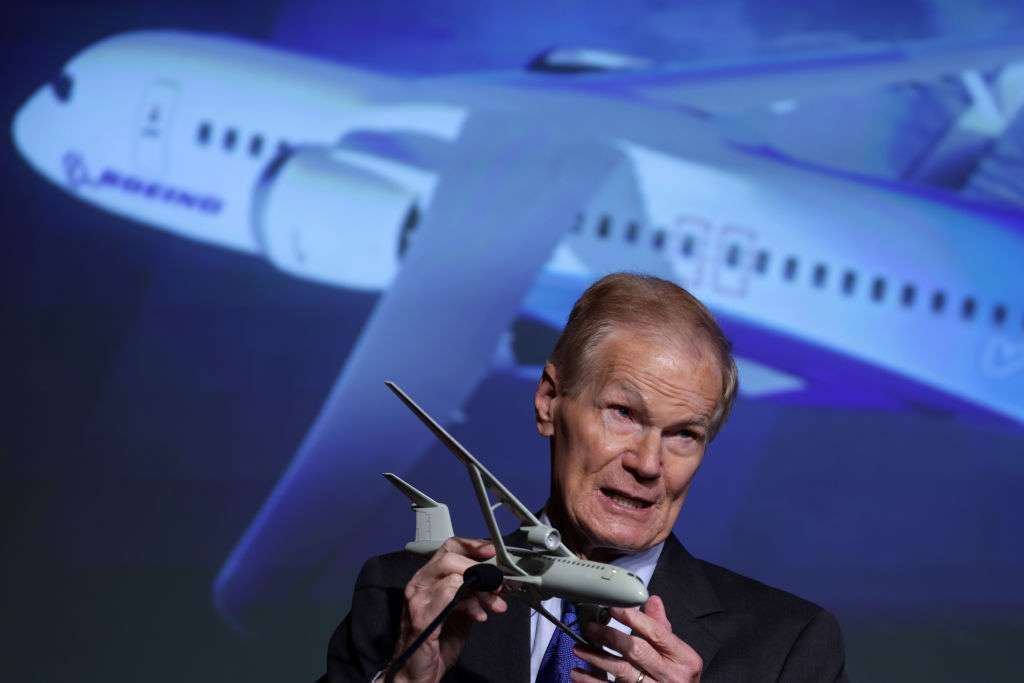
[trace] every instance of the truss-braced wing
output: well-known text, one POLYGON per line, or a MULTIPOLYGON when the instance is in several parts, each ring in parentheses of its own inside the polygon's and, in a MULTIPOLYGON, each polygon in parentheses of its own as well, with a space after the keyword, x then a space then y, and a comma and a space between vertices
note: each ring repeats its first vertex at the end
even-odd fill
MULTIPOLYGON (((542 526, 540 520, 524 505, 476 458, 397 385, 393 381, 384 382, 435 435, 467 468, 483 515, 496 548, 499 562, 504 567, 521 574, 526 574, 514 562, 508 551, 493 512, 503 504, 518 519, 523 526, 542 526), (493 493, 497 499, 497 503, 491 503, 488 492, 493 493)), ((550 550, 550 554, 565 557, 576 557, 560 540, 558 546, 550 550)))

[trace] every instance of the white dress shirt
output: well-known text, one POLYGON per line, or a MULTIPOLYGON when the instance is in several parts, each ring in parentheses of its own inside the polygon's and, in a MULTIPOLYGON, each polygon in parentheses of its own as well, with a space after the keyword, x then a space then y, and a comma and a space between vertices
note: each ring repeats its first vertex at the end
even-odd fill
MULTIPOLYGON (((530 640, 530 680, 535 682, 544 654, 557 627, 534 610, 531 610, 530 640)), ((659 544, 637 554, 623 556, 609 563, 633 573, 641 579, 646 587, 648 585, 663 548, 664 542, 659 544)), ((562 618, 562 599, 556 597, 543 601, 543 606, 556 617, 562 618)), ((625 633, 630 633, 630 628, 612 618, 609 625, 625 633)), ((550 524, 545 514, 540 518, 543 524, 550 524)))

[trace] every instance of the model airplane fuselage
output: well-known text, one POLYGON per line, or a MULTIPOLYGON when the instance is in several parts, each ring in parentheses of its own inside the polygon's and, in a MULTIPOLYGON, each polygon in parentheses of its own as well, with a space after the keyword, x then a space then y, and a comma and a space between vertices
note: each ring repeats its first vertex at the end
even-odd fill
MULTIPOLYGON (((504 583, 510 596, 521 596, 539 613, 576 639, 581 638, 543 607, 542 601, 552 597, 560 597, 581 605, 581 618, 607 620, 606 606, 632 607, 644 604, 649 596, 646 587, 638 576, 614 565, 586 560, 577 556, 563 544, 558 530, 543 523, 470 453, 393 382, 385 383, 466 467, 496 550, 496 556, 487 562, 496 564, 506 576, 504 583), (504 504, 521 523, 518 535, 524 547, 515 547, 500 533, 493 511, 504 504), (498 500, 492 504, 488 492, 494 494, 498 500)), ((447 506, 434 500, 392 473, 384 473, 385 477, 410 499, 416 516, 416 539, 405 546, 408 550, 421 554, 432 554, 449 538, 454 535, 447 506)))
MULTIPOLYGON (((522 539, 528 547, 518 547, 505 543, 503 555, 486 561, 499 567, 507 576, 506 587, 513 591, 534 591, 544 600, 553 597, 565 598, 577 603, 629 607, 643 604, 648 597, 645 586, 636 575, 610 564, 588 561, 560 549, 557 530, 539 523, 521 528, 522 539), (549 539, 557 539, 553 542, 544 543, 549 539)), ((392 473, 385 473, 385 477, 409 499, 417 516, 417 537, 406 545, 406 549, 419 555, 431 555, 453 534, 447 506, 434 500, 392 473)))

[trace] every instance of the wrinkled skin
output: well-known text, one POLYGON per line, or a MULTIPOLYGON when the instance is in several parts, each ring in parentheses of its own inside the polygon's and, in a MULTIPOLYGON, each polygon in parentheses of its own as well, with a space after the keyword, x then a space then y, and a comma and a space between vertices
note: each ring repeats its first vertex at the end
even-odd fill
POLYGON ((705 450, 709 425, 720 394, 721 374, 714 355, 700 346, 662 340, 645 335, 615 330, 594 351, 599 357, 593 377, 587 378, 577 396, 567 396, 559 388, 557 367, 547 364, 535 396, 538 432, 551 439, 552 463, 552 492, 546 509, 571 549, 588 558, 606 562, 621 554, 637 552, 663 541, 671 532, 705 450))

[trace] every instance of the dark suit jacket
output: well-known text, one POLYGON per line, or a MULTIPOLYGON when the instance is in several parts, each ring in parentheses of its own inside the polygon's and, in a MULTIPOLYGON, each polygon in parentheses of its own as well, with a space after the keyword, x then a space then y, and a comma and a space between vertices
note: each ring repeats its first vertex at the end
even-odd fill
MULTIPOLYGON (((649 585, 649 592, 662 598, 674 633, 696 650, 705 664, 701 681, 712 683, 720 681, 845 681, 844 650, 838 623, 830 613, 805 600, 691 556, 673 535, 667 541, 649 585)), ((350 613, 339 626, 328 644, 327 675, 320 681, 367 681, 391 659, 398 632, 405 584, 425 561, 403 551, 369 560, 357 580, 350 613)), ((529 681, 529 607, 511 600, 507 613, 475 626, 459 660, 443 681, 529 681)))

